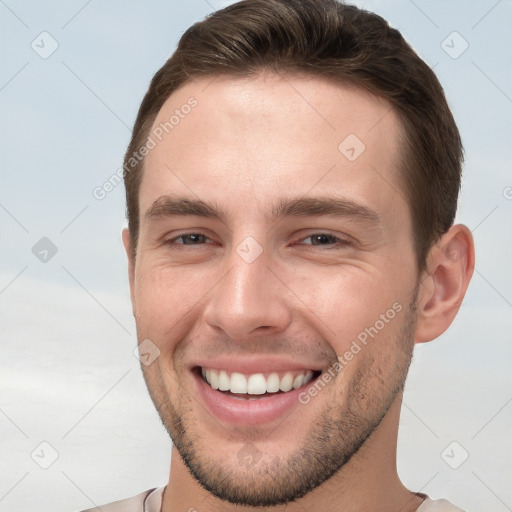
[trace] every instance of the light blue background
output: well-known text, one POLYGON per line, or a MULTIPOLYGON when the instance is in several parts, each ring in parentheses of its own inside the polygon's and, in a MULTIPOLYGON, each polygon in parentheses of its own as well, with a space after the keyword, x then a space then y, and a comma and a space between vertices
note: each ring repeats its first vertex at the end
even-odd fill
MULTIPOLYGON (((120 167, 136 112, 152 76, 163 63, 189 25, 230 2, 201 1, 0 1, 1 64, 0 68, 1 144, 0 224, 2 241, 0 283, 1 346, 0 371, 0 510, 71 511, 122 498, 167 482, 171 445, 148 396, 133 351, 136 341, 126 277, 126 263, 119 233, 124 226, 124 187, 119 186, 100 202, 91 193, 120 167), (30 46, 44 30, 58 42, 58 50, 44 60, 30 46), (59 248, 57 254, 45 264, 37 260, 31 249, 45 235, 59 248), (43 440, 53 445, 59 458, 46 470, 35 463, 43 440)), ((399 441, 399 473, 407 486, 435 497, 445 497, 469 511, 490 510, 497 512, 512 510, 512 380, 511 375, 512 241, 512 65, 512 1, 373 1, 356 3, 382 15, 394 25, 438 74, 458 123, 467 152, 458 220, 472 228, 478 252, 474 278, 459 315, 448 332, 435 342, 418 347, 406 389, 399 441), (455 30, 470 46, 458 59, 452 59, 440 45, 455 30), (453 460, 468 452, 469 458, 457 469, 451 469, 440 454, 454 440, 453 460)), ((50 463, 51 449, 43 446, 44 458, 50 463)))

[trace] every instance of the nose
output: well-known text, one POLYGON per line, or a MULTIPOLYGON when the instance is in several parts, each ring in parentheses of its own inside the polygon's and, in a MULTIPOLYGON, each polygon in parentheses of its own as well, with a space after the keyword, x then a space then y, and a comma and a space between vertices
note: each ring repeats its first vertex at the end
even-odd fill
POLYGON ((292 315, 288 295, 282 282, 271 269, 271 260, 264 252, 253 261, 245 261, 234 249, 229 261, 230 269, 212 291, 211 298, 206 307, 204 313, 205 322, 211 327, 217 330, 221 330, 232 339, 241 341, 253 336, 264 335, 269 336, 284 332, 291 322, 292 315))

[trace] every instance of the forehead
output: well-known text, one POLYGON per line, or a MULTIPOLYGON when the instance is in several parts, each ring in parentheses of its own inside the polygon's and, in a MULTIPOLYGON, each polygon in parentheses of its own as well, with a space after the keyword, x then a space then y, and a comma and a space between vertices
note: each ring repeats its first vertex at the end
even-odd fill
POLYGON ((378 208, 395 210, 406 205, 399 186, 397 162, 399 143, 400 121, 388 102, 358 88, 318 77, 263 73, 249 78, 210 77, 192 81, 173 93, 158 114, 150 133, 156 144, 146 157, 140 195, 141 215, 163 194, 184 194, 231 205, 234 213, 241 207, 260 209, 271 203, 275 204, 283 194, 299 196, 313 192, 345 195, 363 202, 373 201, 378 208))

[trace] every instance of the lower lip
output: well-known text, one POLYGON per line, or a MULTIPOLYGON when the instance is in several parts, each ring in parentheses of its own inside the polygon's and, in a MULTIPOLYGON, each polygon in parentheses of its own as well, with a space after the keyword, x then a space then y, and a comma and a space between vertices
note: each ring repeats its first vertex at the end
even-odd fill
POLYGON ((299 395, 307 389, 315 380, 311 381, 306 385, 300 388, 285 393, 281 393, 251 400, 237 399, 223 393, 214 389, 202 379, 200 375, 194 371, 194 375, 199 392, 211 413, 217 418, 226 422, 240 424, 255 425, 270 422, 279 418, 291 410, 298 405, 304 406, 299 401, 299 395))

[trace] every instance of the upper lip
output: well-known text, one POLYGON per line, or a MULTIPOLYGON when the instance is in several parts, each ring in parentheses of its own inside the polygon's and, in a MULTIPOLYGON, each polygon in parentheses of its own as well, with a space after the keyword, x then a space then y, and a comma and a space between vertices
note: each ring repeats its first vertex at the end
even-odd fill
POLYGON ((274 372, 296 371, 307 370, 319 371, 322 369, 318 365, 303 363, 289 359, 279 358, 267 356, 260 356, 247 359, 238 358, 233 356, 223 356, 210 359, 198 360, 191 365, 191 369, 198 367, 209 369, 224 370, 228 372, 237 372, 245 374, 250 374, 274 372))

